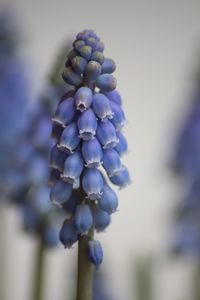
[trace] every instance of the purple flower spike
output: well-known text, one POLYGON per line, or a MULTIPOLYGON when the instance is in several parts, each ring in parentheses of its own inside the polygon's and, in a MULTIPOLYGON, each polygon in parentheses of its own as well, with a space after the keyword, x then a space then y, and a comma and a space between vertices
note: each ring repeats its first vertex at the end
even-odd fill
POLYGON ((118 200, 116 193, 109 185, 110 182, 120 187, 126 186, 130 181, 128 170, 122 165, 120 157, 127 152, 128 147, 126 139, 120 131, 126 121, 120 95, 116 90, 116 80, 112 74, 116 68, 115 62, 111 59, 104 56, 104 45, 93 31, 87 29, 78 33, 73 44, 73 50, 68 54, 63 78, 68 84, 72 85, 72 89, 62 97, 55 115, 53 135, 60 151, 52 152, 51 167, 56 174, 51 176, 52 189, 50 195, 51 201, 61 206, 70 220, 66 220, 61 230, 60 239, 65 246, 69 247, 78 240, 82 241, 81 235, 87 235, 83 238, 88 244, 88 258, 97 268, 101 263, 104 256, 99 242, 90 238, 90 232, 93 236, 93 231, 104 231, 111 222, 111 214, 117 210, 118 200), (63 155, 67 156, 63 163, 63 155))

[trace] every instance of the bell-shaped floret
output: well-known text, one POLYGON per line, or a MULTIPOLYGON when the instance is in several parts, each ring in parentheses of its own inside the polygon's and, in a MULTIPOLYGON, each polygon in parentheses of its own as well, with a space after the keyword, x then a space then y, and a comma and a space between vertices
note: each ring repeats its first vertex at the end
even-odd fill
POLYGON ((98 125, 96 133, 98 139, 103 146, 104 150, 105 149, 111 148, 116 146, 119 141, 117 137, 115 128, 111 122, 109 121, 105 121, 107 122, 98 122, 98 125))
POLYGON ((93 52, 91 58, 91 60, 98 62, 101 66, 102 65, 104 61, 104 56, 102 52, 103 51, 99 51, 97 50, 93 52))
POLYGON ((91 240, 90 242, 89 240, 88 247, 88 253, 90 261, 97 267, 102 263, 103 259, 103 252, 100 242, 96 240, 91 240))
POLYGON ((82 155, 86 163, 87 168, 98 167, 101 165, 102 161, 103 154, 101 146, 99 142, 96 138, 94 138, 88 141, 83 141, 82 146, 82 155))
POLYGON ((66 183, 61 180, 58 180, 52 187, 50 193, 50 201, 54 204, 60 206, 67 201, 68 201, 72 193, 72 185, 68 183, 66 183))
POLYGON ((110 103, 112 110, 114 114, 112 119, 111 120, 112 124, 115 126, 116 130, 121 130, 121 128, 125 125, 126 121, 126 118, 123 110, 121 106, 111 101, 110 102, 110 103))
POLYGON ((84 75, 87 81, 88 80, 96 80, 96 79, 101 73, 101 65, 96 61, 91 61, 93 60, 89 61, 85 69, 85 71, 84 75))
POLYGON ((117 151, 111 148, 112 149, 107 149, 103 151, 103 166, 107 173, 109 177, 116 175, 120 170, 121 172, 122 166, 119 155, 118 155, 117 151))
POLYGON ((102 65, 102 73, 113 73, 115 71, 116 67, 116 65, 113 59, 109 58, 105 58, 104 63, 102 65))
POLYGON ((85 169, 85 170, 83 174, 82 185, 83 189, 87 195, 87 198, 94 200, 100 198, 100 196, 101 196, 104 183, 104 181, 102 175, 98 169, 92 168, 90 169, 85 169))
POLYGON ((84 73, 85 67, 86 69, 87 62, 88 61, 84 58, 80 56, 76 56, 71 60, 71 64, 73 69, 76 73, 80 75, 80 74, 84 73))
POLYGON ((77 206, 75 213, 74 220, 76 228, 79 234, 83 234, 87 233, 90 228, 92 227, 93 223, 93 218, 89 205, 85 204, 81 204, 77 206))
POLYGON ((118 206, 118 199, 116 194, 108 185, 104 185, 101 197, 98 199, 98 203, 100 208, 105 211, 109 214, 115 212, 118 206))
POLYGON ((63 131, 60 138, 59 142, 58 147, 59 148, 68 153, 73 153, 73 152, 77 147, 78 146, 80 141, 78 127, 77 129, 77 125, 74 121, 73 123, 69 124, 63 131))
POLYGON ((80 176, 83 170, 84 166, 83 160, 80 152, 78 151, 74 153, 69 155, 66 159, 64 164, 64 168, 63 173, 61 176, 63 180, 73 185, 80 176))
POLYGON ((86 46, 81 47, 79 50, 80 55, 87 60, 90 60, 92 52, 92 48, 90 46, 84 45, 86 46))
POLYGON ((94 213, 94 222, 96 230, 100 232, 100 231, 104 231, 109 225, 111 221, 111 217, 110 214, 109 214, 105 211, 101 209, 97 206, 96 207, 94 213))
POLYGON ((73 220, 71 219, 66 219, 64 222, 59 234, 59 238, 61 242, 64 246, 66 248, 71 248, 74 243, 78 240, 78 234, 73 220))
POLYGON ((119 173, 118 173, 115 175, 111 177, 110 178, 111 182, 116 185, 120 187, 120 188, 124 188, 125 187, 129 184, 131 183, 130 175, 129 174, 128 170, 124 165, 122 169, 119 173))
POLYGON ((110 102, 106 96, 100 93, 98 93, 93 96, 93 109, 97 117, 102 121, 107 121, 107 120, 112 118, 113 116, 112 107, 111 109, 110 102))
POLYGON ((93 97, 92 90, 90 88, 86 87, 82 87, 77 90, 77 91, 74 98, 75 98, 75 103, 77 110, 80 110, 82 112, 89 108, 92 102, 92 95, 93 97))
POLYGON ((55 144, 51 150, 50 155, 50 159, 49 166, 52 168, 59 170, 61 173, 63 170, 63 168, 65 160, 67 156, 64 152, 58 149, 57 144, 55 144))
POLYGON ((110 74, 105 73, 107 74, 101 74, 96 80, 96 84, 99 89, 104 92, 109 92, 115 89, 117 84, 117 82, 114 76, 110 74))
POLYGON ((117 138, 119 139, 119 143, 116 145, 115 149, 118 153, 121 157, 122 156, 127 153, 128 149, 128 144, 126 139, 123 134, 119 131, 115 134, 117 134, 117 138))
POLYGON ((92 109, 88 109, 82 113, 81 114, 78 120, 78 124, 79 134, 80 138, 81 138, 84 140, 88 140, 94 137, 96 133, 97 126, 97 122, 96 117, 92 109))
POLYGON ((71 67, 66 67, 62 75, 63 80, 70 85, 76 86, 80 85, 82 81, 82 77, 79 74, 75 73, 71 67))
POLYGON ((62 125, 63 126, 67 125, 71 122, 72 122, 76 114, 76 110, 74 100, 73 98, 67 98, 59 104, 54 117, 53 120, 55 122, 62 125))
POLYGON ((116 90, 115 90, 108 92, 104 92, 104 93, 109 100, 119 105, 123 104, 122 103, 122 100, 120 95, 118 91, 116 90))
POLYGON ((67 214, 71 216, 74 215, 77 205, 81 204, 80 203, 80 195, 78 191, 77 190, 73 190, 71 195, 68 201, 67 201, 62 204, 62 207, 67 214))

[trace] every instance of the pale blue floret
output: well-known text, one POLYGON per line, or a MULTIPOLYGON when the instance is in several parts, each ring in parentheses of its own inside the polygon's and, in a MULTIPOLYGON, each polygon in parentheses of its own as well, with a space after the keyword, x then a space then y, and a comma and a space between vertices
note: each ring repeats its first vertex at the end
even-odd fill
POLYGON ((84 140, 88 140, 94 137, 96 133, 97 126, 97 122, 96 117, 92 109, 88 109, 82 113, 81 114, 78 120, 78 124, 79 134, 80 138, 81 138, 84 140))
POLYGON ((59 150, 56 144, 55 144, 51 150, 50 155, 50 159, 49 166, 52 168, 56 169, 60 171, 63 171, 64 162, 67 156, 67 154, 62 151, 59 150))
POLYGON ((54 204, 58 206, 60 206, 67 201, 68 201, 72 193, 72 185, 68 183, 64 182, 60 180, 53 185, 53 186, 50 192, 50 201, 54 204))
POLYGON ((80 176, 82 171, 83 171, 84 165, 82 157, 80 152, 78 151, 74 153, 69 155, 66 159, 64 164, 64 168, 62 176, 61 174, 63 180, 71 184, 74 184, 80 176))
POLYGON ((90 206, 86 204, 81 204, 76 207, 76 209, 74 219, 75 225, 77 230, 79 234, 86 234, 91 227, 92 227, 93 223, 93 217, 91 211, 90 206))
POLYGON ((69 124, 63 131, 60 138, 58 146, 58 148, 60 148, 68 153, 73 153, 77 146, 79 145, 80 141, 79 134, 78 130, 77 125, 74 121, 73 123, 69 124))
POLYGON ((121 157, 122 156, 127 153, 128 149, 128 144, 126 139, 123 134, 119 131, 115 134, 117 134, 117 138, 119 139, 119 143, 116 145, 115 149, 118 153, 121 157))
POLYGON ((117 85, 116 79, 112 76, 114 75, 108 74, 104 73, 106 74, 101 74, 96 80, 96 84, 99 89, 104 92, 109 92, 115 89, 116 87, 116 83, 117 85))
POLYGON ((110 92, 104 92, 104 93, 109 100, 119 105, 123 104, 122 103, 122 100, 120 95, 118 91, 116 90, 114 90, 110 92))
POLYGON ((95 209, 94 216, 94 222, 96 230, 100 232, 100 231, 104 231, 109 225, 111 221, 111 217, 110 214, 105 211, 101 209, 97 206, 95 209))
POLYGON ((107 120, 112 118, 113 117, 113 113, 110 104, 110 102, 106 96, 100 93, 98 93, 93 96, 93 109, 97 117, 102 121, 107 121, 107 120))
POLYGON ((129 174, 128 170, 124 165, 123 168, 120 172, 115 175, 111 177, 110 178, 111 182, 116 185, 120 187, 120 188, 124 188, 125 187, 129 184, 131 183, 130 175, 129 174))
POLYGON ((85 169, 84 173, 83 174, 82 185, 83 189, 87 195, 87 198, 94 200, 98 199, 101 196, 104 183, 103 177, 98 169, 92 168, 90 169, 85 169))
POLYGON ((87 87, 82 87, 78 89, 74 97, 75 101, 76 108, 82 112, 89 108, 92 102, 92 97, 93 95, 91 89, 87 87))
POLYGON ((117 137, 115 128, 111 122, 109 121, 105 121, 107 122, 98 122, 98 125, 96 133, 98 139, 102 145, 104 149, 115 147, 118 143, 119 141, 117 137))
POLYGON ((107 149, 103 151, 103 166, 107 173, 109 177, 111 177, 115 175, 121 171, 122 170, 122 166, 119 155, 118 155, 117 151, 111 148, 112 149, 107 149))
POLYGON ((57 123, 62 125, 63 127, 73 121, 74 117, 75 117, 76 111, 74 100, 73 98, 68 98, 66 99, 60 103, 57 109, 54 117, 52 120, 57 123))
POLYGON ((80 203, 80 195, 78 191, 77 190, 73 190, 71 195, 68 201, 67 201, 63 203, 62 207, 67 214, 71 216, 73 216, 75 212, 77 205, 81 204, 80 203))
POLYGON ((110 101, 110 103, 112 110, 114 114, 112 119, 111 120, 112 123, 115 127, 117 131, 121 130, 122 127, 126 124, 126 120, 124 112, 121 106, 117 104, 112 101, 110 101))
POLYGON ((88 141, 84 141, 82 144, 82 154, 88 168, 97 167, 101 166, 103 154, 102 149, 100 144, 96 138, 94 138, 88 141))
POLYGON ((116 65, 113 59, 109 58, 105 58, 104 63, 102 65, 102 73, 113 73, 115 71, 116 67, 116 65))
POLYGON ((110 214, 116 211, 116 210, 118 206, 118 199, 116 194, 108 185, 104 185, 101 197, 99 198, 98 203, 100 208, 110 214))
POLYGON ((88 247, 88 253, 90 261, 97 267, 102 263, 103 259, 103 252, 100 242, 96 240, 91 240, 90 242, 89 240, 88 247))
POLYGON ((74 243, 78 240, 78 234, 73 220, 71 219, 66 219, 64 222, 62 227, 60 231, 59 238, 62 243, 63 244, 65 248, 71 248, 74 243))
POLYGON ((87 60, 84 58, 80 56, 76 56, 71 60, 71 64, 74 71, 78 74, 82 74, 84 71, 87 65, 87 60))

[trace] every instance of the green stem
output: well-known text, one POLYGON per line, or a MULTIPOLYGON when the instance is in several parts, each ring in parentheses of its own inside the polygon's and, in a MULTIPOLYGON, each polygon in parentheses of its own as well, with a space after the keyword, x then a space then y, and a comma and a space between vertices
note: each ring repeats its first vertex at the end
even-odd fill
POLYGON ((32 300, 42 300, 43 292, 43 282, 44 278, 45 260, 45 248, 41 240, 40 240, 37 246, 36 253, 35 265, 33 289, 32 300))
POLYGON ((93 236, 93 230, 91 230, 90 234, 86 235, 80 237, 79 241, 78 250, 78 264, 77 285, 77 296, 76 300, 92 300, 92 293, 93 273, 93 266, 89 260, 88 257, 88 243, 89 239, 93 236))
POLYGON ((200 300, 200 263, 197 263, 194 277, 194 300, 200 300))

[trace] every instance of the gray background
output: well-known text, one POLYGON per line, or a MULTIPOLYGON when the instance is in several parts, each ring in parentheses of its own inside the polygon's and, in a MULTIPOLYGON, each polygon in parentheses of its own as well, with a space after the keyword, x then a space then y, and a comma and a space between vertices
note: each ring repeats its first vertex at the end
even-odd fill
MULTIPOLYGON (((198 42, 200 31, 200 1, 191 0, 147 1, 142 0, 124 1, 44 1, 16 0, 15 3, 26 35, 27 43, 27 50, 33 63, 35 78, 32 85, 42 86, 43 79, 50 69, 53 58, 63 41, 85 28, 93 28, 105 43, 105 55, 114 58, 117 64, 116 77, 118 81, 118 89, 122 95, 128 122, 125 130, 129 143, 130 152, 124 160, 130 170, 134 183, 126 189, 119 192, 120 203, 119 212, 114 215, 112 224, 105 233, 98 235, 104 247, 104 267, 107 273, 109 285, 115 300, 130 299, 133 286, 133 280, 131 267, 135 256, 152 252, 158 262, 156 279, 157 283, 156 299, 163 300, 190 299, 187 295, 189 291, 188 277, 190 272, 188 260, 176 262, 167 258, 166 254, 170 244, 170 233, 174 230, 170 226, 171 213, 176 200, 175 194, 177 189, 169 173, 167 165, 174 134, 177 128, 178 121, 182 116, 187 105, 187 98, 192 88, 191 73, 196 69, 198 54, 198 42)), ((14 211, 8 213, 9 220, 8 235, 12 235, 8 255, 11 255, 11 262, 6 275, 14 285, 7 291, 8 299, 26 299, 30 280, 26 275, 26 268, 32 256, 32 247, 36 244, 27 237, 13 233, 13 227, 20 222, 14 211), (22 244, 18 243, 20 237, 22 244)), ((76 248, 67 252, 62 249, 47 255, 50 263, 46 292, 47 300, 60 299, 62 285, 73 286, 73 266, 71 262, 76 252, 76 248)))

